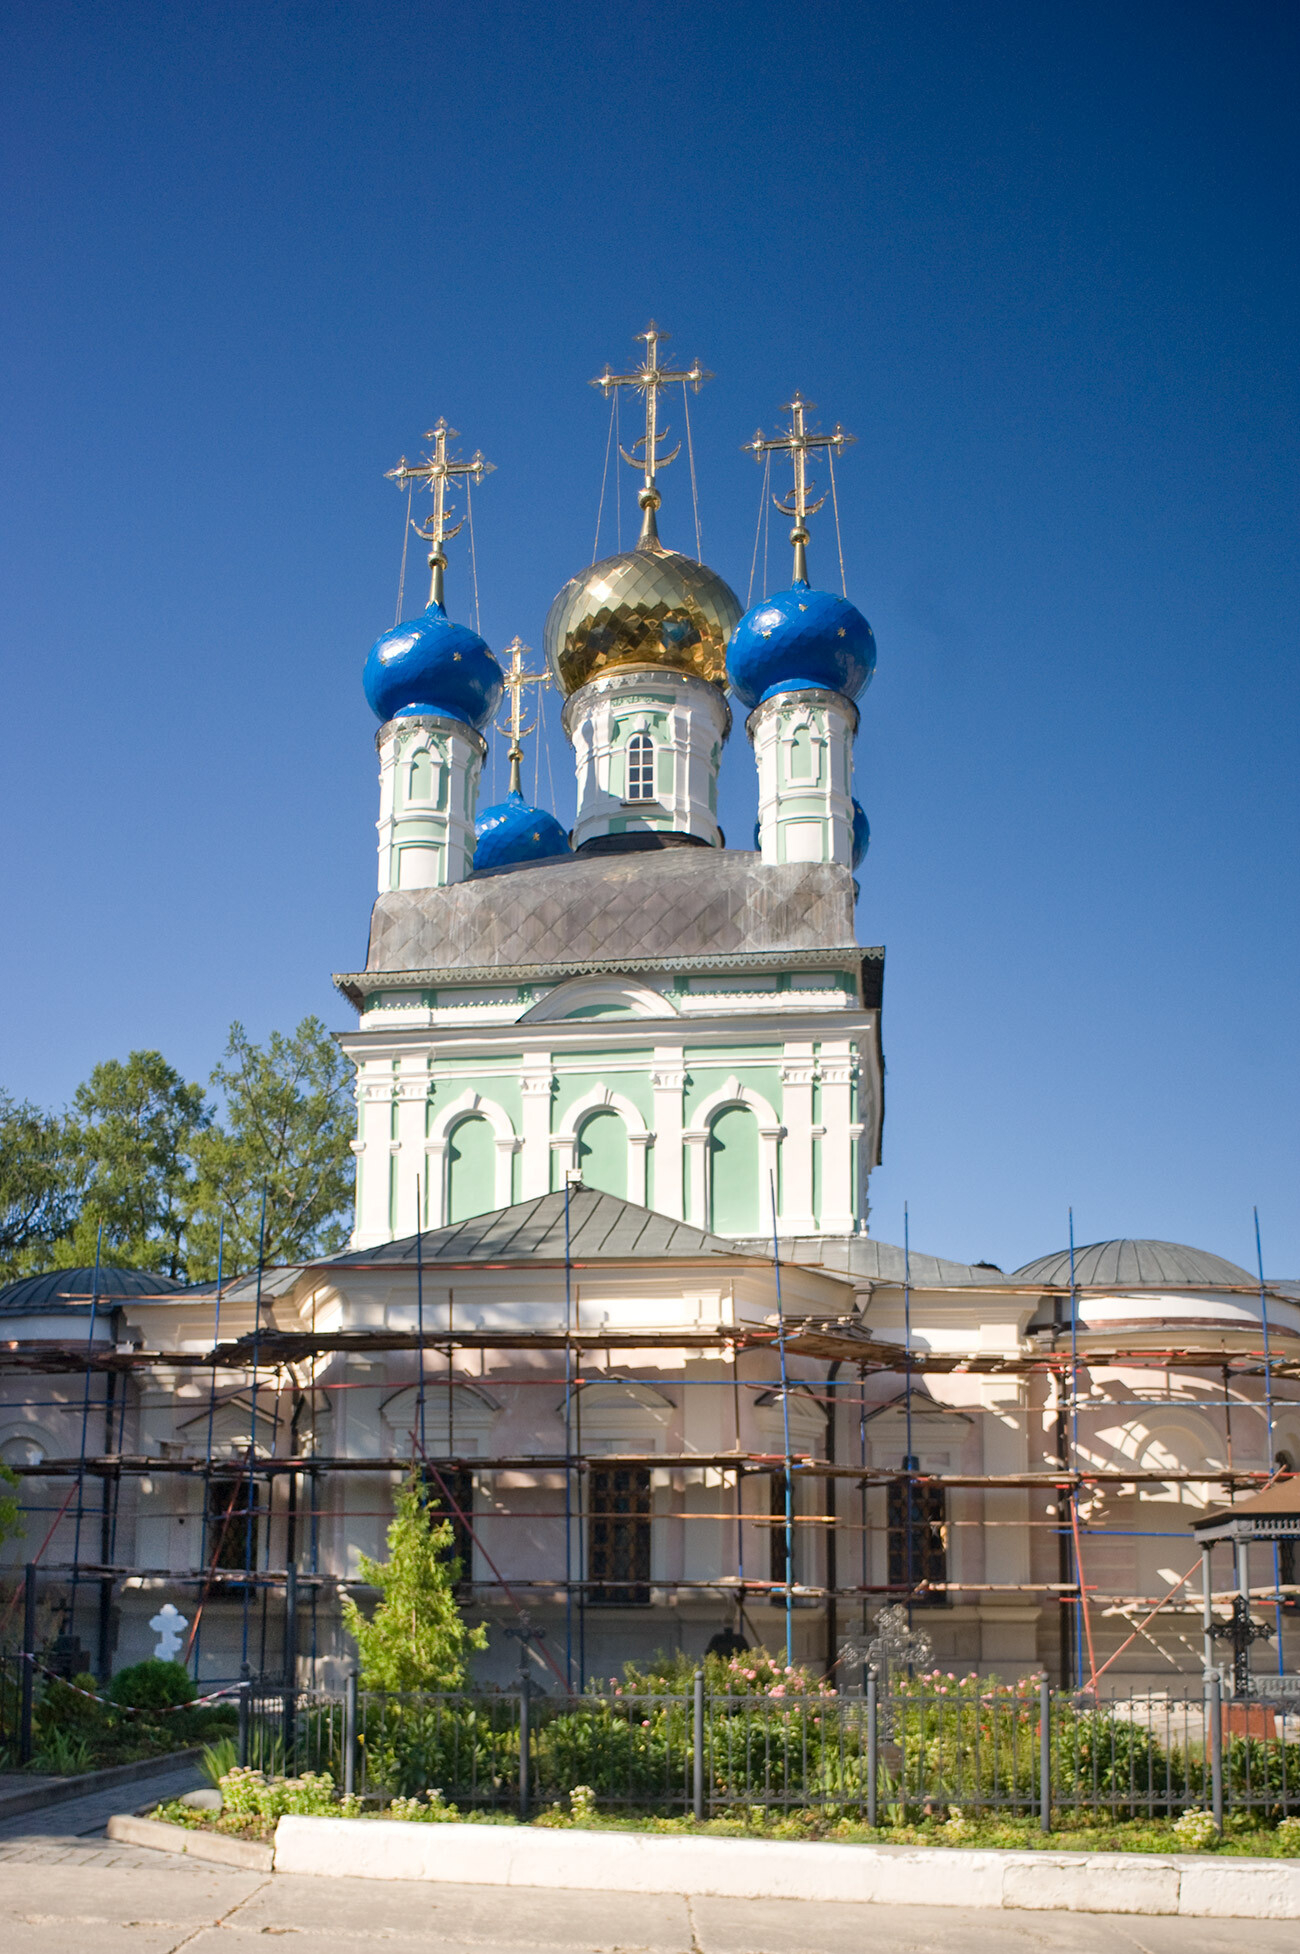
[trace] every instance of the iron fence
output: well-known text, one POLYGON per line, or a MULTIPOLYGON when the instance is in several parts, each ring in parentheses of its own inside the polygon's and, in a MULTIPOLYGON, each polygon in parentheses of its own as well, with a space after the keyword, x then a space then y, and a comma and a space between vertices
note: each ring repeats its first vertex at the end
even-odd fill
POLYGON ((329 1770, 337 1785, 374 1804, 436 1790, 457 1807, 534 1814, 586 1785, 601 1808, 660 1814, 808 1813, 885 1825, 952 1811, 1036 1818, 1044 1830, 1086 1813, 1119 1819, 1172 1817, 1189 1807, 1278 1818, 1300 1811, 1300 1718, 1255 1700, 1224 1702, 1216 1679, 1196 1695, 1136 1694, 1097 1700, 1034 1681, 1016 1686, 930 1677, 860 1694, 752 1695, 706 1691, 702 1671, 686 1693, 547 1694, 535 1689, 399 1695, 361 1691, 353 1680, 344 1694, 293 1693, 246 1683, 241 1700, 240 1760, 273 1775, 329 1770))

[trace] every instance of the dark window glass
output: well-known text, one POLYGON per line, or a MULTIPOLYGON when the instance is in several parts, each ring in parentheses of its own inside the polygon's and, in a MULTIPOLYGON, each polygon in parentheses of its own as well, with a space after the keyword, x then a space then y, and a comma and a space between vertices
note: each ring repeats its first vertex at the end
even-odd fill
POLYGON ((261 1489, 255 1479, 251 1485, 247 1474, 224 1473, 211 1479, 208 1487, 206 1560, 210 1568, 231 1572, 256 1570, 258 1565, 258 1516, 261 1489))
MULTIPOLYGON (((947 1532, 944 1490, 940 1488, 900 1480, 891 1482, 888 1488, 888 1580, 891 1590, 914 1590, 921 1583, 947 1584, 947 1532)), ((946 1592, 914 1594, 914 1605, 945 1606, 946 1592)))
POLYGON ((472 1584, 473 1558, 473 1539, 471 1531, 474 1497, 474 1476, 472 1470, 464 1467, 440 1467, 438 1477, 431 1470, 424 1473, 431 1519, 440 1524, 446 1522, 451 1526, 453 1538, 447 1557, 459 1563, 454 1590, 459 1594, 467 1592, 472 1584))
POLYGON ((634 801, 650 800, 654 798, 654 748, 650 737, 644 733, 637 733, 629 742, 627 758, 627 799, 634 801))
POLYGON ((589 1598, 598 1605, 645 1605, 650 1601, 651 1489, 649 1468, 592 1467, 587 1476, 589 1598))
MULTIPOLYGON (((800 1544, 797 1524, 791 1527, 791 1535, 794 1551, 794 1564, 787 1577, 787 1550, 785 1473, 779 1472, 770 1475, 770 1510, 773 1521, 770 1531, 770 1579, 777 1586, 784 1587, 788 1578, 796 1584, 800 1577, 800 1544)), ((797 1480, 793 1489, 792 1519, 797 1518, 797 1480)))

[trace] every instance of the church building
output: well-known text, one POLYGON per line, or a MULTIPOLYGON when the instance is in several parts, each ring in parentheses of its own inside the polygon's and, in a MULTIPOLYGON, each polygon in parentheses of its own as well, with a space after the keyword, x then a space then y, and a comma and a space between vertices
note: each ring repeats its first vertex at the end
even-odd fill
MULTIPOLYGON (((1051 1254, 1010 1274, 894 1248, 871 1233, 870 1179, 883 1145, 882 947, 857 942, 854 916, 869 827, 854 785, 854 744, 877 656, 871 626, 846 595, 817 587, 807 567, 813 466, 843 454, 851 436, 817 432, 797 394, 785 429, 750 448, 791 467, 793 578, 745 611, 718 573, 659 538, 662 394, 707 380, 700 366, 673 370, 653 325, 636 369, 596 380, 644 402, 638 542, 571 575, 545 617, 543 672, 517 639, 501 659, 447 608, 449 490, 489 464, 456 460, 440 422, 427 460, 392 471, 399 485, 431 490, 429 607, 380 636, 364 666, 379 761, 378 880, 365 966, 335 979, 358 1018, 340 1039, 357 1072, 356 1215, 350 1250, 327 1260, 185 1291, 147 1280, 91 1297, 85 1270, 0 1291, 0 1318, 15 1350, 47 1347, 46 1375, 0 1374, 0 1451, 50 1511, 84 1429, 81 1376, 52 1374, 59 1337, 97 1342, 93 1497, 56 1520, 48 1564, 74 1585, 73 1626, 109 1668, 150 1652, 148 1623, 164 1600, 203 1626, 185 1645, 202 1681, 254 1670, 335 1683, 350 1660, 337 1605, 364 1554, 381 1556, 395 1483, 414 1468, 454 1526, 465 1609, 490 1628, 478 1675, 502 1683, 516 1672, 525 1616, 540 1683, 581 1682, 660 1649, 763 1644, 830 1672, 887 1601, 920 1610, 943 1665, 1077 1680, 1129 1638, 1113 1677, 1156 1687, 1201 1673, 1200 1594, 1177 1580, 1198 1558, 1189 1522, 1300 1461, 1300 1292, 1190 1247, 1128 1240, 1051 1254), (559 690, 578 792, 572 832, 521 792, 528 701, 544 682, 559 690), (729 739, 757 772, 759 817, 751 846, 728 845, 718 825, 719 774, 729 739), (486 744, 502 709, 512 775, 503 801, 480 804, 486 744)), ((1254 1549, 1249 1579, 1295 1666, 1296 1568, 1278 1549, 1254 1549)))

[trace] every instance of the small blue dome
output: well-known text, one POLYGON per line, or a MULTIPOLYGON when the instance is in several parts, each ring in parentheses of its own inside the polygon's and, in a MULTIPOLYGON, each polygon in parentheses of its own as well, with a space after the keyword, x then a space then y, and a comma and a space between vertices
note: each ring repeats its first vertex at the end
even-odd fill
POLYGON ((449 620, 441 604, 432 603, 420 618, 393 626, 378 639, 368 654, 362 678, 367 701, 381 722, 404 716, 436 714, 462 720, 480 731, 492 718, 502 694, 502 671, 484 641, 467 626, 449 620))
POLYGON ((853 817, 851 861, 853 869, 859 867, 867 853, 870 840, 870 831, 868 819, 860 803, 853 797, 852 804, 852 813, 853 817))
POLYGON ((493 869, 570 854, 571 849, 567 833, 552 813, 526 804, 519 792, 510 792, 504 801, 485 809, 474 824, 477 840, 473 865, 475 871, 493 869))
POLYGON ((820 687, 856 699, 870 681, 876 665, 876 646, 869 622, 845 598, 795 582, 791 588, 761 601, 743 616, 732 635, 727 654, 728 683, 741 702, 751 708, 784 691, 820 687))

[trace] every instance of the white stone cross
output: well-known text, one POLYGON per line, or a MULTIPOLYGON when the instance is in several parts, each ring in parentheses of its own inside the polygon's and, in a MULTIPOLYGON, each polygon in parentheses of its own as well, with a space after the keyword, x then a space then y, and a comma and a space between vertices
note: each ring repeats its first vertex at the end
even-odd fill
POLYGON ((180 1613, 171 1602, 167 1602, 149 1622, 149 1628, 158 1635, 159 1640, 154 1653, 155 1659, 167 1661, 176 1659, 180 1650, 182 1634, 188 1625, 188 1619, 180 1613))

